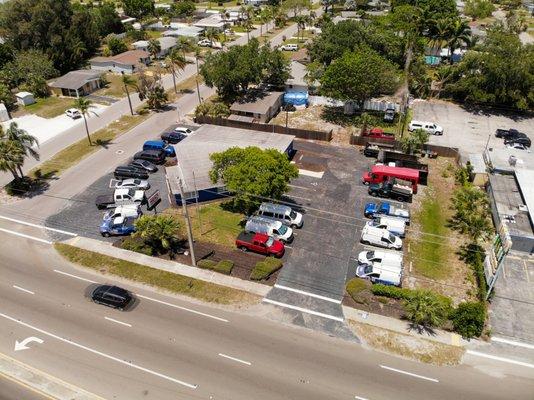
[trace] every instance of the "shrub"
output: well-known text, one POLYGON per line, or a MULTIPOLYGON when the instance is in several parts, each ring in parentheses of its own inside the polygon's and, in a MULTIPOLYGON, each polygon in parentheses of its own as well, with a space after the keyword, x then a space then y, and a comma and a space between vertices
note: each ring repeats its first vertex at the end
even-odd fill
POLYGON ((353 300, 359 303, 366 303, 366 299, 362 296, 363 292, 368 289, 370 284, 369 281, 358 278, 352 278, 346 285, 346 289, 347 293, 351 296, 353 300))
POLYGON ((485 304, 481 302, 466 302, 460 304, 456 310, 451 315, 451 319, 455 331, 463 337, 466 338, 478 337, 482 334, 486 317, 486 311, 485 304))
POLYGON ((229 260, 222 260, 218 262, 212 260, 204 259, 197 262, 197 267, 207 269, 226 274, 230 275, 234 265, 233 261, 229 260))
POLYGON ((147 244, 141 239, 133 237, 128 237, 123 240, 121 246, 122 249, 128 250, 151 256, 153 255, 153 251, 152 247, 147 244))
POLYGON ((437 294, 429 290, 414 290, 409 298, 404 301, 405 315, 408 320, 415 324, 426 328, 440 326, 446 321, 451 313, 451 306, 452 302, 450 298, 437 294))
POLYGON ((407 300, 411 298, 413 294, 413 290, 391 286, 380 284, 376 284, 371 287, 371 291, 374 295, 387 297, 395 299, 407 300))
POLYGON ((461 246, 459 253, 460 258, 472 268, 477 281, 478 291, 478 297, 480 301, 485 301, 487 292, 487 285, 484 271, 483 258, 482 253, 483 255, 484 249, 479 244, 475 243, 469 243, 469 244, 461 246))
POLYGON ((280 269, 283 265, 282 261, 278 259, 270 257, 266 257, 265 260, 258 262, 255 266, 251 272, 250 277, 251 280, 263 280, 268 278, 275 272, 280 269))

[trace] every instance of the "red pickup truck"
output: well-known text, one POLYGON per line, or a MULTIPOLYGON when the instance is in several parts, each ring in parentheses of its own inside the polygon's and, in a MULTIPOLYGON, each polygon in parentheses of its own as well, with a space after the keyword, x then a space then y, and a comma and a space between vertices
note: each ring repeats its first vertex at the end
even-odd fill
POLYGON ((395 135, 391 133, 385 132, 382 129, 378 128, 373 128, 363 133, 363 136, 375 139, 382 139, 394 141, 395 139, 395 135))
POLYGON ((243 251, 251 251, 269 256, 282 257, 285 251, 285 248, 283 243, 265 234, 243 232, 239 234, 236 240, 236 244, 237 248, 243 251))

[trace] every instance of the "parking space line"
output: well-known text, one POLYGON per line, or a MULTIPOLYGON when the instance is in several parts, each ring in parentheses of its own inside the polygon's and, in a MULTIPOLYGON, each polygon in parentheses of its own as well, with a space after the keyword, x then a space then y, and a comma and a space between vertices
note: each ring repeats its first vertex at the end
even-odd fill
POLYGON ((522 342, 515 341, 503 338, 497 337, 491 337, 491 342, 496 342, 508 344, 513 346, 522 347, 530 349, 534 349, 534 345, 522 342))
POLYGON ((251 364, 252 363, 238 358, 237 358, 221 353, 218 354, 218 355, 224 358, 226 358, 243 364, 248 365, 250 366, 251 364))
POLYGON ((132 327, 132 325, 127 323, 122 322, 109 317, 105 317, 106 320, 122 325, 129 327, 132 327))
POLYGON ((19 220, 4 216, 0 215, 0 219, 2 219, 6 220, 20 224, 38 228, 60 233, 71 236, 78 236, 77 234, 70 232, 53 228, 47 227, 43 225, 41 225, 30 223, 25 221, 19 220))
POLYGON ((534 364, 530 364, 525 362, 518 361, 507 358, 492 355, 475 351, 471 350, 467 350, 466 353, 469 354, 476 356, 481 357, 512 364, 523 366, 529 368, 534 368, 534 364))
POLYGON ((369 399, 358 396, 353 397, 357 400, 367 400, 369 399))
POLYGON ((129 361, 108 354, 73 341, 73 340, 65 338, 37 327, 24 322, 19 319, 10 316, 0 312, 0 316, 15 323, 26 327, 45 335, 78 348, 124 365, 138 370, 161 378, 195 390, 199 385, 188 383, 141 366, 129 361))
POLYGON ((138 294, 136 294, 137 297, 152 301, 172 307, 185 311, 217 320, 223 322, 229 322, 229 321, 223 318, 215 316, 198 311, 183 307, 170 303, 160 300, 156 299, 146 296, 138 294))
POLYGON ((37 241, 43 243, 51 245, 52 243, 53 242, 49 241, 39 238, 21 233, 5 229, 1 228, 0 227, 0 231, 10 234, 28 239, 37 241))
POLYGON ((312 201, 310 200, 312 199, 303 197, 298 196, 290 195, 292 194, 287 194, 286 197, 302 200, 308 201, 312 201))
POLYGON ((431 381, 437 383, 439 383, 439 380, 434 378, 430 378, 425 376, 420 375, 405 371, 390 367, 382 365, 380 365, 381 368, 396 372, 410 376, 426 380, 431 381))
POLYGON ((283 285, 275 284, 274 287, 280 289, 297 293, 323 300, 338 304, 341 304, 341 300, 338 300, 330 297, 319 295, 309 292, 289 287, 283 285))
POLYGON ((530 283, 530 279, 527 266, 525 260, 523 260, 523 264, 526 277, 527 282, 530 283))
POLYGON ((22 291, 30 294, 32 295, 36 294, 34 292, 23 288, 16 285, 12 285, 12 287, 20 291, 22 291))
POLYGON ((338 317, 328 314, 323 313, 308 309, 280 302, 266 298, 265 297, 262 301, 266 303, 267 303, 294 310, 313 315, 333 320, 341 322, 344 322, 344 318, 338 317))
POLYGON ((320 179, 323 177, 324 173, 325 172, 318 172, 310 171, 302 169, 299 169, 299 174, 301 175, 308 176, 320 179))
POLYGON ((91 283, 98 283, 98 282, 85 278, 74 275, 69 273, 54 269, 53 271, 60 274, 67 276, 84 281, 91 283))

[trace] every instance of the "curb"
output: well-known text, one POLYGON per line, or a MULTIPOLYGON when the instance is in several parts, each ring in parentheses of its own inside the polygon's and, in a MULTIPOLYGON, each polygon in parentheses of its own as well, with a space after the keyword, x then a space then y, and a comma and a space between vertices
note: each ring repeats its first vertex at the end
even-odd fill
POLYGON ((12 358, 6 355, 0 353, 0 375, 13 382, 49 399, 64 400, 105 400, 105 399, 57 378, 12 358))

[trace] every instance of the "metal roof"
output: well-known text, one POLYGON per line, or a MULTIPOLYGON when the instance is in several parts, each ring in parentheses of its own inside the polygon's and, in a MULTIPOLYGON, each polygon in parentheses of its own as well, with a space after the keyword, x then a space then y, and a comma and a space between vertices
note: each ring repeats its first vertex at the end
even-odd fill
POLYGON ((531 223, 534 225, 534 170, 528 169, 524 169, 522 170, 516 170, 515 175, 523 198, 527 207, 531 223))
POLYGON ((223 183, 213 184, 209 176, 212 166, 212 162, 209 157, 212 153, 221 152, 233 147, 245 148, 250 146, 254 146, 264 149, 274 148, 284 153, 290 146, 294 139, 294 135, 288 135, 211 125, 202 125, 199 129, 176 145, 174 145, 178 162, 177 166, 166 168, 167 175, 172 193, 179 193, 178 179, 182 178, 185 193, 218 187, 222 187, 223 183))
POLYGON ((75 70, 68 73, 58 78, 48 86, 59 88, 62 88, 75 90, 80 88, 88 82, 100 79, 102 73, 101 71, 87 70, 75 70))

